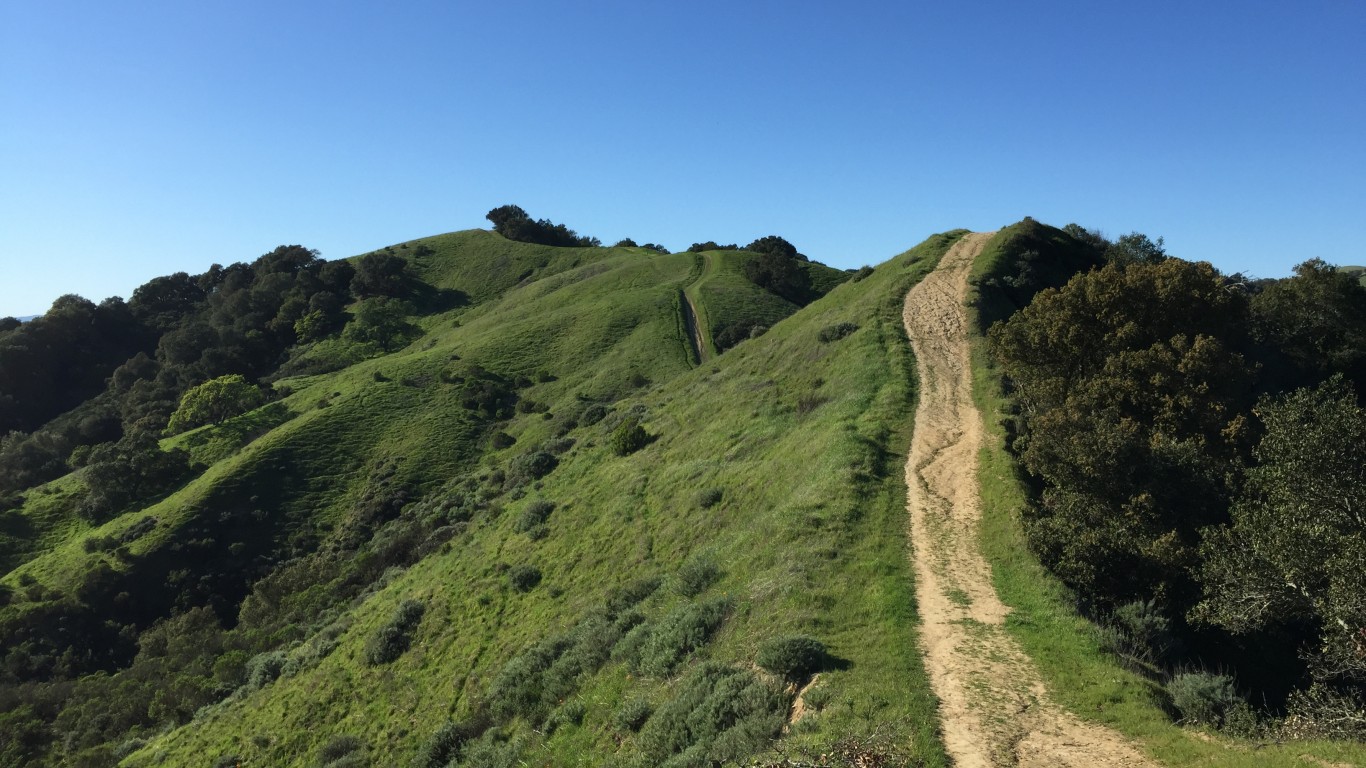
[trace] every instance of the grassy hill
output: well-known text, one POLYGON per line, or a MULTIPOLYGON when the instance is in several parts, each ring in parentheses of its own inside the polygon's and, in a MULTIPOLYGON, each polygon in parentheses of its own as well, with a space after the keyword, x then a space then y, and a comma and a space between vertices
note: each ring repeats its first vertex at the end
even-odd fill
POLYGON ((312 765, 364 756, 365 764, 499 764, 522 758, 545 764, 694 764, 705 757, 748 756, 785 726, 799 746, 876 735, 898 754, 940 764, 933 710, 915 648, 899 471, 913 400, 911 365, 898 314, 905 289, 932 267, 956 235, 937 236, 855 282, 816 264, 805 267, 829 294, 801 310, 742 281, 737 254, 658 254, 638 248, 544 248, 474 230, 395 245, 429 287, 419 338, 394 353, 351 363, 334 339, 296 351, 296 360, 328 361, 274 382, 285 397, 257 411, 166 440, 210 466, 167 498, 93 528, 69 512, 79 472, 29 494, 20 516, 31 528, 4 581, 15 597, 0 615, 10 629, 102 621, 117 646, 117 625, 140 628, 132 663, 77 681, 57 726, 70 737, 52 753, 81 765, 199 764, 236 757, 248 765, 312 765), (772 330, 694 368, 680 304, 687 288, 711 330, 761 318, 772 330), (786 679, 754 665, 761 657, 774 670, 772 640, 815 637, 829 652, 786 679), (642 448, 619 456, 620 437, 638 423, 648 437, 642 448), (806 716, 784 726, 800 686, 806 716), (147 712, 156 725, 128 724, 147 712))

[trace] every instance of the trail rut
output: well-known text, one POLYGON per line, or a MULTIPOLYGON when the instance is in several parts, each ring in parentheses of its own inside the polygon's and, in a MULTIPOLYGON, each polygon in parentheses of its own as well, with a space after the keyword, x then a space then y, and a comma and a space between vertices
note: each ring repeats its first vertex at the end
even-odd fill
POLYGON ((920 374, 920 396, 906 475, 912 547, 926 664, 933 689, 940 700, 944 742, 955 765, 973 768, 989 766, 1096 766, 1147 767, 1156 765, 1115 732, 1080 720, 1052 702, 1036 668, 1003 626, 1009 609, 998 599, 976 535, 981 505, 977 481, 978 454, 983 438, 981 418, 971 399, 971 375, 965 303, 970 265, 993 233, 973 233, 962 238, 946 253, 937 269, 914 287, 906 297, 903 316, 920 374))

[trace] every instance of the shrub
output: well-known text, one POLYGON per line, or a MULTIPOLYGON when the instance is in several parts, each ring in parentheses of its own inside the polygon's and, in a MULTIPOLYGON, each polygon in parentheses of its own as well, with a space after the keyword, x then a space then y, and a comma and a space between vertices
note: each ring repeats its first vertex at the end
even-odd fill
POLYGON ((530 565, 519 565, 509 569, 509 583, 516 591, 525 593, 535 588, 542 581, 542 575, 539 569, 530 565))
POLYGON ((622 422, 614 431, 611 438, 610 445, 614 453, 619 456, 624 456, 639 450, 647 445, 650 439, 648 434, 635 418, 631 418, 622 422))
POLYGON ((615 729, 620 732, 635 732, 640 730, 652 714, 653 710, 649 702, 644 699, 633 699, 626 702, 614 713, 612 722, 615 729))
POLYGON ((656 591, 663 581, 658 577, 646 577, 632 582, 624 586, 613 588, 607 595, 605 606, 608 612, 614 615, 619 614, 637 605, 656 591))
POLYGON ((250 659, 246 665, 246 685, 249 690, 259 690, 280 677, 287 660, 286 654, 280 651, 273 651, 259 654, 250 659))
POLYGON ((652 765, 707 765, 728 763, 753 753, 781 731, 788 704, 781 694, 747 671, 712 663, 699 666, 675 687, 676 697, 664 704, 648 719, 637 738, 645 763, 652 765))
POLYGON ((840 340, 847 337, 857 331, 859 327, 857 324, 850 322, 842 322, 821 329, 818 334, 819 340, 823 343, 828 343, 840 340))
POLYGON ((515 527, 518 532, 526 533, 538 527, 542 527, 555 508, 555 503, 539 499, 528 504, 517 521, 515 527))
POLYGON ((491 446, 496 450, 501 450, 510 447, 516 443, 516 438, 502 431, 498 431, 493 434, 491 440, 491 446))
POLYGON ((482 735, 488 726, 483 717, 477 716, 465 721, 448 721, 439 728, 422 748, 413 764, 414 768, 445 768, 459 758, 466 744, 482 735))
POLYGON ((425 611, 425 604, 415 600, 405 600, 400 605, 389 622, 377 630, 368 640, 365 647, 365 658, 370 665, 378 665, 391 662, 400 656, 409 648, 412 631, 418 626, 425 611))
POLYGON ((1217 727, 1222 724, 1225 714, 1241 700, 1235 692, 1232 678, 1226 675, 1220 675, 1204 672, 1192 672, 1175 675, 1167 684, 1166 688, 1174 706, 1180 714, 1182 722, 1188 724, 1201 724, 1217 727))
POLYGON ((866 265, 859 268, 853 275, 850 282, 857 282, 873 274, 874 268, 871 266, 866 265))
POLYGON ((756 660, 759 666, 788 680, 796 680, 803 679, 821 668, 827 659, 827 651, 824 644, 812 637, 799 635, 772 639, 761 645, 756 660))
MULTIPOLYGON (((690 655, 704 646, 724 621, 730 609, 729 599, 717 598, 700 604, 694 603, 685 604, 666 615, 648 631, 633 665, 638 672, 655 677, 666 677, 690 655)), ((641 628, 637 627, 622 640, 623 644, 641 628)))
POLYGON ((242 761, 240 757, 236 755, 229 754, 218 757, 212 764, 213 768, 238 768, 242 765, 242 761))
POLYGON ((582 701, 576 699, 565 703, 552 712, 543 725, 543 731, 548 738, 561 727, 569 725, 577 726, 581 724, 586 714, 586 708, 582 701))
POLYGON ((697 499, 698 506, 703 509, 709 509, 720 503, 723 497, 723 491, 719 488, 708 488, 699 492, 697 499))
POLYGON ((357 757, 356 753, 363 749, 363 744, 358 738, 348 735, 343 735, 332 738, 322 747, 319 753, 319 761, 321 768, 332 768, 345 758, 350 757, 357 757))
POLYGON ((721 576, 720 568, 709 555, 701 554, 689 558, 679 569, 675 575, 672 584, 675 591, 687 597, 694 597, 704 591, 721 576))
POLYGON ((593 404, 586 408, 580 417, 581 423, 586 426, 591 426, 601 421, 608 414, 608 409, 604 406, 600 404, 593 404))
POLYGON ((539 479, 549 474, 558 466, 558 459, 553 455, 545 451, 534 451, 520 457, 514 461, 511 469, 512 475, 534 479, 539 479))

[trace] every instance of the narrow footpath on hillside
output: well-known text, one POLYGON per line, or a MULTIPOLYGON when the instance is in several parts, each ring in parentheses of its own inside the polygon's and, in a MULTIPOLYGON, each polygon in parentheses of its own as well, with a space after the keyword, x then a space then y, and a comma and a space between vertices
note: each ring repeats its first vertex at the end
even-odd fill
POLYGON ((700 284, 709 276, 712 270, 712 262, 709 256, 705 254, 699 254, 701 265, 698 278, 680 291, 683 299, 683 306, 684 318, 699 365, 708 360, 711 356, 702 322, 692 295, 700 284))
POLYGON ((1104 766, 1145 767, 1157 765, 1118 734, 1100 725, 1084 722, 1052 702, 1036 668, 1003 626, 1008 609, 994 592, 990 568, 981 552, 978 537, 980 502, 977 473, 983 434, 982 420, 972 400, 966 300, 968 275, 973 262, 993 233, 971 233, 960 240, 945 254, 938 268, 907 293, 903 318, 916 358, 921 383, 911 448, 906 468, 912 551, 926 665, 934 692, 939 697, 944 742, 954 765, 964 768, 996 766, 1104 766))

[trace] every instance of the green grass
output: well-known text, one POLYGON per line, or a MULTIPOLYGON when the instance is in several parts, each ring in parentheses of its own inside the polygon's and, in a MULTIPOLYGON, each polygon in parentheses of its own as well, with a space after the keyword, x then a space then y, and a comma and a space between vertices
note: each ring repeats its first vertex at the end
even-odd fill
MULTIPOLYGON (((1314 765, 1309 758, 1358 765, 1366 764, 1366 746, 1332 742, 1256 743, 1233 740, 1204 731, 1197 735, 1172 723, 1161 706, 1161 686, 1122 667, 1115 658, 1102 651, 1095 626, 1076 613, 1071 593, 1037 561, 1028 549, 1020 524, 1020 514, 1029 502, 1018 474, 1019 468, 1006 449, 1002 419, 1008 410, 998 376, 986 352, 984 339, 978 334, 973 340, 974 399, 982 415, 986 431, 979 472, 983 513, 980 532, 985 556, 993 568, 993 580, 999 596, 1012 610, 1005 625, 1038 666, 1054 698, 1082 718, 1109 726, 1131 738, 1162 763, 1173 765, 1204 765, 1236 767, 1314 765)), ((973 273, 978 276, 1000 269, 993 260, 1008 258, 1011 251, 1009 239, 1019 233, 1008 227, 988 244, 973 273)), ((976 287, 968 300, 970 307, 982 300, 976 287)))
MULTIPOLYGON (((424 460, 433 435, 398 441, 416 422, 394 417, 398 403, 374 399, 404 373, 457 349, 464 359, 505 371, 547 369, 558 378, 525 392, 555 415, 521 414, 505 429, 519 440, 513 449, 435 475, 486 471, 502 458, 550 439, 560 419, 582 410, 584 399, 619 398, 614 408, 644 405, 653 444, 625 458, 610 455, 608 422, 570 431, 576 443, 525 500, 502 499, 503 514, 482 518, 444 550, 409 568, 354 610, 338 649, 316 666, 210 712, 153 742, 126 764, 182 764, 232 752, 260 765, 310 766, 321 744, 340 733, 358 736, 384 764, 404 764, 444 719, 468 711, 507 660, 530 644, 570 627, 613 586, 646 575, 668 576, 702 550, 720 567, 720 579, 697 599, 727 595, 734 609, 716 637, 679 675, 705 657, 748 667, 764 639, 797 633, 818 637, 844 664, 821 675, 830 703, 789 738, 814 748, 851 733, 891 735, 905 754, 935 766, 946 763, 935 730, 936 709, 918 655, 900 468, 913 412, 913 365, 899 320, 904 291, 927 272, 958 233, 936 237, 774 326, 772 331, 692 370, 667 296, 693 278, 693 254, 610 256, 510 291, 489 305, 464 311, 458 328, 432 320, 428 340, 338 375, 305 382, 292 399, 302 403, 324 391, 341 391, 336 404, 311 416, 322 425, 351 398, 361 404, 349 418, 376 411, 395 434, 387 453, 424 460), (393 663, 373 668, 362 661, 364 643, 404 599, 421 599, 428 607, 410 650, 393 663), (556 502, 547 537, 538 540, 516 532, 518 513, 535 497, 556 502), (524 594, 509 590, 503 566, 534 564, 545 575, 541 585, 524 594), (835 343, 819 343, 818 330, 841 320, 859 322, 861 330, 835 343), (620 382, 633 370, 648 371, 655 384, 636 391, 620 382), (722 502, 705 510, 696 502, 700 488, 722 488, 722 502), (382 368, 394 381, 381 385, 370 379, 370 368, 382 368), (655 299, 632 302, 634 289, 655 299)), ((609 721, 623 699, 644 697, 661 704, 671 694, 669 681, 633 678, 614 662, 579 684, 586 718, 544 740, 532 731, 540 723, 509 724, 532 744, 523 758, 547 765, 597 765, 633 750, 630 738, 618 747, 609 721)), ((644 604, 649 615, 660 615, 684 599, 666 587, 644 604)), ((307 413, 276 429, 298 431, 310 419, 307 413)), ((429 416, 439 403, 413 404, 429 416)), ((246 447, 251 454, 269 435, 246 447)))

